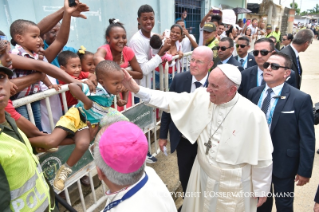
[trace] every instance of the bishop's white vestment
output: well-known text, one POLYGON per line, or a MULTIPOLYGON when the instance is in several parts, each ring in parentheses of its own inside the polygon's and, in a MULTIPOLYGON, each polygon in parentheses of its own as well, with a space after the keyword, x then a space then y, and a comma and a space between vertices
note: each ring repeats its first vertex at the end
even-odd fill
POLYGON ((273 148, 271 139, 266 121, 265 114, 254 104, 237 93, 232 100, 224 104, 218 105, 211 103, 209 93, 203 88, 199 88, 193 93, 177 93, 152 90, 141 87, 136 96, 140 97, 146 104, 160 108, 167 112, 170 112, 173 121, 178 129, 191 143, 198 142, 198 152, 193 166, 185 195, 182 212, 204 212, 208 211, 233 212, 252 212, 257 210, 257 200, 253 196, 259 197, 266 196, 270 190, 272 171, 272 154, 273 148), (206 155, 207 146, 205 146, 211 136, 212 146, 206 155))

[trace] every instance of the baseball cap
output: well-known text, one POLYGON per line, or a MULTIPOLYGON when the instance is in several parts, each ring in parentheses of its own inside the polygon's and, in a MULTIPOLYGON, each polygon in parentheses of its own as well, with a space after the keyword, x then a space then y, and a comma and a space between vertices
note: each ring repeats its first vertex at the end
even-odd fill
POLYGON ((114 170, 121 173, 125 174, 132 173, 138 170, 145 162, 148 150, 148 143, 146 138, 142 130, 136 125, 130 122, 126 121, 121 121, 110 125, 101 136, 99 144, 99 148, 101 156, 106 164, 114 170))
POLYGON ((267 24, 266 29, 272 29, 272 25, 271 24, 267 24))
POLYGON ((203 30, 208 32, 212 32, 216 31, 216 26, 213 24, 215 23, 209 22, 204 25, 203 30))
POLYGON ((4 67, 1 63, 0 65, 0 71, 5 73, 9 76, 7 77, 12 77, 13 73, 14 72, 10 69, 6 67, 4 67))

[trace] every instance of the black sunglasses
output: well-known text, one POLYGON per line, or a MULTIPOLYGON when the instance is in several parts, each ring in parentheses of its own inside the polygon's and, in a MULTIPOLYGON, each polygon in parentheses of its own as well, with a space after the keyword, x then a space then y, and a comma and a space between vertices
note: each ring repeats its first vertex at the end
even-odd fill
POLYGON ((244 45, 236 44, 236 48, 242 47, 240 48, 244 48, 248 45, 244 45))
POLYGON ((279 64, 266 62, 263 64, 263 68, 267 69, 269 66, 270 65, 272 70, 278 70, 280 68, 290 69, 288 67, 280 66, 279 64))
POLYGON ((221 51, 226 51, 224 50, 228 49, 232 47, 228 47, 222 46, 223 47, 217 46, 217 50, 221 49, 221 51))
POLYGON ((261 55, 264 56, 268 55, 270 51, 266 50, 254 50, 253 53, 254 56, 258 56, 259 55, 259 51, 261 55))

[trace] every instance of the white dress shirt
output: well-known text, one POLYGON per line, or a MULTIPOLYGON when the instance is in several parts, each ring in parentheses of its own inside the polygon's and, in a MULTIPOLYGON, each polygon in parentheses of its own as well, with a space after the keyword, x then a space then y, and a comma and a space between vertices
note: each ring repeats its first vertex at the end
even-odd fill
MULTIPOLYGON (((195 91, 196 89, 195 82, 196 82, 199 80, 195 80, 197 79, 193 76, 192 76, 191 91, 191 93, 195 91)), ((207 75, 201 80, 199 82, 203 85, 199 86, 202 87, 205 85, 206 88, 208 86, 204 84, 206 83, 208 76, 208 72, 207 75)))
POLYGON ((243 59, 244 60, 244 64, 242 65, 243 69, 246 69, 247 68, 248 58, 248 52, 247 55, 243 58, 241 58, 238 54, 238 61, 241 65, 241 61, 239 60, 243 59))
MULTIPOLYGON (((282 84, 277 86, 271 89, 274 91, 272 92, 270 97, 271 97, 270 103, 266 114, 267 122, 270 117, 270 115, 272 116, 274 115, 269 113, 271 113, 272 106, 273 108, 275 101, 278 99, 272 97, 278 96, 280 95, 284 84, 283 82, 282 84)), ((265 88, 261 95, 262 96, 261 103, 260 105, 257 105, 261 108, 264 101, 268 93, 269 86, 266 83, 265 88)), ((269 125, 269 130, 271 126, 271 122, 269 125)))
POLYGON ((258 82, 257 87, 261 85, 263 78, 263 72, 258 66, 257 76, 257 80, 258 82))

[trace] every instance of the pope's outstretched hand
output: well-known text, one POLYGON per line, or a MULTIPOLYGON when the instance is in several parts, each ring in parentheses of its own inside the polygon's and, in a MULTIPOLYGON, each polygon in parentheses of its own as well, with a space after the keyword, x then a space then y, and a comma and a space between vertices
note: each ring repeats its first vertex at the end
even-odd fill
POLYGON ((126 89, 128 89, 130 91, 136 93, 134 94, 138 93, 139 89, 140 89, 139 86, 129 73, 123 68, 122 69, 122 70, 124 74, 124 78, 122 82, 122 83, 126 89))

